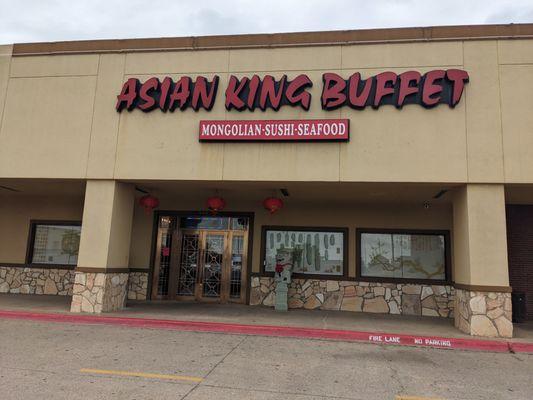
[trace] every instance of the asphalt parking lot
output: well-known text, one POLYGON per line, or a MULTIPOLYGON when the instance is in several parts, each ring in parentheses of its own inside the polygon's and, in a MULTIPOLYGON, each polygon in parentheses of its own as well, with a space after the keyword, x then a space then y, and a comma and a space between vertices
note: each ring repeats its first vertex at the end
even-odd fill
POLYGON ((32 398, 55 399, 263 399, 397 399, 531 399, 533 392, 533 355, 442 350, 302 339, 171 331, 112 326, 77 325, 0 319, 0 380, 2 399, 28 399, 32 398))

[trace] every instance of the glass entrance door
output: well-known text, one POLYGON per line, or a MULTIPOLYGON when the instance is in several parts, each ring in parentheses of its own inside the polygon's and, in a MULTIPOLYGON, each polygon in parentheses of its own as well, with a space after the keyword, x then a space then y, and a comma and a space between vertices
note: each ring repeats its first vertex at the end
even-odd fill
POLYGON ((152 298, 161 299, 193 300, 211 302, 245 302, 245 281, 247 277, 246 263, 247 255, 248 222, 246 218, 218 217, 186 217, 182 219, 162 216, 158 233, 152 298))
POLYGON ((227 232, 201 231, 199 233, 200 240, 199 261, 197 265, 197 284, 195 292, 195 296, 197 300, 220 300, 223 294, 222 287, 225 283, 223 278, 227 261, 227 232))

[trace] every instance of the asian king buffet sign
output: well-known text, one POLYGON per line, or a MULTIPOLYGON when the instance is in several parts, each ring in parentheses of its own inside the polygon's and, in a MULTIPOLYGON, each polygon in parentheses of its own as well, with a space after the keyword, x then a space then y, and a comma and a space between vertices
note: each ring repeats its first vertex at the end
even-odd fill
MULTIPOLYGON (((329 111, 344 107, 361 110, 370 107, 377 109, 384 105, 392 105, 399 109, 406 105, 414 104, 429 108, 445 103, 452 108, 458 104, 470 75, 465 71, 458 69, 432 70, 423 74, 416 71, 408 71, 398 74, 391 72, 383 72, 365 79, 357 72, 346 78, 331 72, 323 74, 320 101, 322 110, 329 111)), ((309 119, 305 120, 200 120, 199 141, 259 141, 336 140, 345 141, 349 139, 349 119, 309 119)), ((219 76, 215 75, 211 79, 201 76, 194 78, 184 76, 176 80, 166 76, 163 80, 153 77, 141 82, 136 78, 130 78, 125 82, 117 99, 116 108, 118 112, 137 109, 148 112, 158 109, 164 112, 189 109, 210 111, 214 106, 219 88, 219 76)), ((313 83, 307 75, 301 74, 290 80, 284 74, 279 80, 270 75, 246 77, 231 76, 225 90, 225 108, 229 111, 279 110, 283 107, 296 107, 309 112, 312 99, 310 91, 313 83)))

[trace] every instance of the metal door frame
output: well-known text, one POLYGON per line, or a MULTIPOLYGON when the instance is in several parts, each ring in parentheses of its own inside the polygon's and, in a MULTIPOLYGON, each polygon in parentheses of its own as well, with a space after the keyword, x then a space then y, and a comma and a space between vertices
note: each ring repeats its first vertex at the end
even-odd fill
MULTIPOLYGON (((197 296, 181 296, 173 295, 177 289, 179 261, 181 253, 181 239, 183 231, 196 231, 185 229, 179 229, 179 219, 188 216, 212 216, 206 212, 171 211, 159 210, 154 212, 154 219, 152 236, 151 263, 148 279, 148 299, 159 300, 198 301, 197 296), (168 295, 162 296, 157 294, 158 284, 158 275, 161 251, 161 239, 159 235, 159 221, 162 216, 172 217, 173 225, 171 247, 168 295)), ((223 269, 223 273, 228 277, 222 279, 221 286, 226 284, 227 288, 221 287, 221 294, 220 298, 201 297, 200 301, 223 303, 238 303, 247 304, 249 297, 250 289, 251 263, 252 253, 254 213, 242 212, 220 212, 216 216, 233 218, 242 217, 248 218, 248 227, 247 231, 201 229, 200 231, 226 234, 223 269), (241 286, 240 298, 230 298, 230 283, 232 242, 235 235, 244 237, 242 253, 241 286)), ((202 255, 199 255, 201 262, 203 269, 203 262, 202 255)))
MULTIPOLYGON (((154 222, 154 232, 152 240, 152 264, 149 271, 148 282, 149 282, 148 287, 147 299, 156 300, 166 300, 171 299, 171 290, 172 259, 174 255, 171 251, 170 258, 171 256, 169 263, 169 285, 167 295, 158 295, 159 274, 161 257, 161 248, 162 244, 161 235, 159 235, 159 224, 160 216, 157 216, 154 222)), ((175 239, 175 234, 176 228, 172 225, 175 225, 177 220, 174 216, 168 215, 171 219, 170 225, 167 229, 172 232, 172 244, 175 239)))
POLYGON ((229 275, 227 281, 229 287, 227 292, 228 296, 227 302, 245 304, 247 297, 250 273, 249 268, 250 267, 248 255, 248 243, 250 232, 229 231, 228 236, 228 246, 229 250, 228 252, 229 258, 227 262, 228 266, 227 270, 229 275), (233 253, 232 245, 234 236, 243 236, 241 278, 241 289, 239 298, 231 298, 231 274, 232 262, 231 257, 233 253))
POLYGON ((226 274, 228 259, 228 242, 229 232, 225 230, 191 229, 180 229, 177 235, 178 241, 178 245, 176 253, 176 262, 170 267, 174 272, 172 280, 172 291, 173 295, 168 298, 183 301, 216 302, 225 302, 226 283, 224 278, 226 274), (223 243, 221 267, 220 288, 220 292, 218 297, 209 297, 203 295, 203 291, 205 267, 205 257, 207 235, 223 236, 224 243, 223 243), (198 239, 197 260, 196 274, 194 291, 194 295, 181 295, 177 294, 177 286, 181 269, 181 248, 183 236, 187 234, 192 235, 197 235, 198 239))

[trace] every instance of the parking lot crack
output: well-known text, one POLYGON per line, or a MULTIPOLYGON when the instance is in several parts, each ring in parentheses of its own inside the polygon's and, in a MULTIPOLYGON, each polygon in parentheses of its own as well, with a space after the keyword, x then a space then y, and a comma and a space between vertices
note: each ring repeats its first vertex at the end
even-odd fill
MULTIPOLYGON (((224 355, 207 373, 203 378, 204 380, 208 378, 211 373, 220 365, 224 363, 225 359, 231 355, 235 350, 245 342, 248 338, 247 336, 243 336, 242 340, 241 340, 224 355)), ((201 385, 201 381, 191 388, 182 398, 182 400, 184 400, 201 385)))
POLYGON ((396 381, 399 386, 399 392, 397 393, 404 393, 406 389, 399 375, 399 373, 397 369, 393 366, 392 362, 393 361, 388 358, 386 354, 387 350, 385 346, 380 346, 383 350, 382 354, 385 361, 388 367, 392 372, 391 377, 394 381, 396 381))

